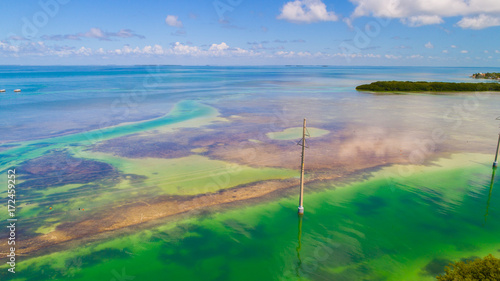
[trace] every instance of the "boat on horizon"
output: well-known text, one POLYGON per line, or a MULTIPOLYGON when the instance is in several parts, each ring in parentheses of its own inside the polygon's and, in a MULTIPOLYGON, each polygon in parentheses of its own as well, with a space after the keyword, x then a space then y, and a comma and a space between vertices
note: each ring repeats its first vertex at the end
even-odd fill
POLYGON ((15 89, 14 92, 21 92, 21 89, 15 89))

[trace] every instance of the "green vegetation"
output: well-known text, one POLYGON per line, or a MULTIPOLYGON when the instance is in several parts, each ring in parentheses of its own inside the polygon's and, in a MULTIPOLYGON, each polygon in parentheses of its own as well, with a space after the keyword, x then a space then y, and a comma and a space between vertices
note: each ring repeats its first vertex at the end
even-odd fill
POLYGON ((467 262, 461 261, 451 264, 451 267, 445 267, 445 275, 440 275, 436 277, 438 281, 450 281, 483 280, 487 281, 500 280, 500 259, 495 258, 490 254, 482 259, 478 258, 472 261, 467 262))
POLYGON ((489 73, 476 73, 471 76, 472 78, 479 79, 500 79, 500 73, 493 72, 491 73, 487 72, 489 73))
POLYGON ((363 91, 386 92, 393 92, 397 91, 404 92, 464 92, 487 91, 500 91, 500 84, 494 83, 462 83, 440 82, 432 82, 420 81, 416 82, 406 81, 378 81, 370 84, 366 84, 356 87, 356 90, 363 91))

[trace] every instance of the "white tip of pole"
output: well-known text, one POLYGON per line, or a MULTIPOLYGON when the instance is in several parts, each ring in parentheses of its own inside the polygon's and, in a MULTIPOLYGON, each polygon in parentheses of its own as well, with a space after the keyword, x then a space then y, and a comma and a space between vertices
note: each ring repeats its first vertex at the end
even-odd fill
POLYGON ((494 163, 493 161, 493 167, 497 167, 498 164, 496 160, 494 163))
POLYGON ((303 213, 304 215, 304 207, 300 206, 298 208, 298 214, 302 215, 303 213))

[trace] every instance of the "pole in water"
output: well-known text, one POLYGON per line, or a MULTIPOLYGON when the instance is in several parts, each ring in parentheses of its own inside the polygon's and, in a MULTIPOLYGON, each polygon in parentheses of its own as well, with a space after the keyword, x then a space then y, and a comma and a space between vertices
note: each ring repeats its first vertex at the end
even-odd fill
POLYGON ((499 151, 500 141, 500 135, 499 133, 499 138, 498 140, 496 152, 495 157, 495 159, 493 163, 493 167, 495 167, 496 168, 498 163, 497 160, 499 151))
POLYGON ((302 148, 301 167, 300 187, 300 194, 299 201, 298 214, 303 216, 304 212, 303 201, 303 194, 304 168, 304 156, 305 148, 306 124, 306 120, 304 117, 303 126, 303 132, 301 144, 302 148))

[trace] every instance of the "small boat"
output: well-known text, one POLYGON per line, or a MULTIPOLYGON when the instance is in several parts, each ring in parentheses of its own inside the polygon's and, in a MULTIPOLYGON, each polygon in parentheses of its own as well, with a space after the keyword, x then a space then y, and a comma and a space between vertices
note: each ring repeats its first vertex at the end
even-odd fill
POLYGON ((6 92, 6 90, 4 89, 0 89, 0 92, 6 92))
POLYGON ((21 92, 21 89, 15 89, 14 92, 21 92))

